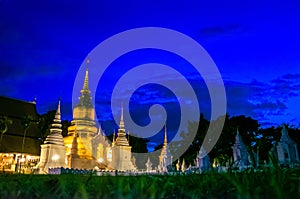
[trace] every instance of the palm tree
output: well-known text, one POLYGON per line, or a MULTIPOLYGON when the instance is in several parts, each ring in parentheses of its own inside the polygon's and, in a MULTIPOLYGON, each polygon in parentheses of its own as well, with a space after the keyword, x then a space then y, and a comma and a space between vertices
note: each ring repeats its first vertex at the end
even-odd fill
POLYGON ((22 154, 23 156, 25 142, 26 134, 27 130, 32 122, 33 122, 33 120, 31 116, 25 115, 22 121, 22 124, 24 128, 23 138, 22 145, 22 154))
MULTIPOLYGON (((22 144, 21 157, 23 160, 23 155, 24 151, 25 141, 27 130, 30 126, 30 125, 33 121, 32 117, 28 115, 25 115, 22 121, 22 125, 24 128, 23 137, 22 144)), ((21 163, 19 159, 19 172, 21 172, 21 163)))
POLYGON ((0 150, 2 149, 2 145, 3 135, 7 132, 8 128, 8 126, 12 124, 12 120, 9 119, 5 116, 0 116, 0 131, 1 135, 0 140, 0 150))

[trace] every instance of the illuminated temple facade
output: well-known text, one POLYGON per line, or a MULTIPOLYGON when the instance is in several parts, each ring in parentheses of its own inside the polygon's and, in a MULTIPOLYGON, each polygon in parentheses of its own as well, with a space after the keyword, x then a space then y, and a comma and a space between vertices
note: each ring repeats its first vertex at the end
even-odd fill
POLYGON ((118 131, 118 136, 115 140, 115 135, 114 133, 112 148, 112 160, 110 163, 109 167, 118 170, 136 170, 136 167, 133 163, 133 158, 131 155, 131 146, 130 146, 127 138, 126 137, 126 133, 124 124, 123 113, 123 107, 122 107, 120 123, 118 131))
POLYGON ((41 145, 41 150, 40 161, 38 165, 37 164, 37 168, 39 168, 39 173, 41 174, 48 173, 49 168, 55 168, 66 167, 66 148, 64 144, 62 133, 61 117, 60 108, 60 101, 59 101, 57 110, 52 124, 50 129, 50 133, 46 138, 44 142, 45 143, 41 145))
POLYGON ((168 149, 167 135, 166 124, 165 126, 164 143, 162 148, 161 153, 159 157, 159 160, 158 171, 163 173, 171 170, 172 156, 171 156, 169 148, 168 149))
POLYGON ((113 145, 111 146, 106 139, 106 137, 102 134, 101 130, 96 127, 95 116, 95 110, 91 101, 91 93, 89 89, 89 82, 88 69, 86 72, 83 87, 81 91, 81 95, 79 98, 79 103, 73 108, 73 120, 71 121, 71 125, 68 129, 68 135, 64 139, 64 143, 66 147, 67 167, 78 169, 92 169, 96 167, 103 169, 108 169, 124 171, 129 170, 134 170, 135 168, 131 161, 131 148, 126 137, 126 133, 124 128, 123 113, 121 117, 120 127, 116 141, 113 141, 113 145))

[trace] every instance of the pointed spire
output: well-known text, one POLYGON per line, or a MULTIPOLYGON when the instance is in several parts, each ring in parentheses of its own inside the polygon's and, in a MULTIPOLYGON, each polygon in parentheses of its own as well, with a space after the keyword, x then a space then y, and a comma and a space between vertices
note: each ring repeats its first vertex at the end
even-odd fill
POLYGON ((88 85, 89 82, 88 77, 88 67, 87 65, 86 70, 84 82, 83 89, 81 90, 89 90, 88 85))
POLYGON ((291 140, 291 138, 289 136, 287 126, 285 125, 283 125, 283 127, 281 131, 281 135, 280 142, 288 142, 292 143, 295 141, 291 140))
POLYGON ((166 125, 165 123, 165 127, 164 138, 164 146, 168 145, 167 144, 167 130, 166 125))
POLYGON ((116 139, 116 143, 114 143, 118 146, 129 146, 129 143, 126 137, 126 133, 124 123, 123 108, 123 104, 122 102, 121 110, 121 114, 120 123, 118 131, 118 137, 116 139))
POLYGON ((32 102, 32 103, 36 104, 37 100, 37 97, 35 96, 32 102))
POLYGON ((116 145, 115 144, 115 133, 116 135, 115 131, 115 129, 113 135, 113 139, 112 146, 116 145))
POLYGON ((46 138, 44 144, 65 145, 64 144, 63 138, 61 133, 62 133, 61 115, 60 110, 60 99, 58 102, 58 107, 55 116, 53 120, 53 123, 51 124, 50 133, 46 138))
POLYGON ((185 172, 186 171, 186 167, 185 160, 184 157, 181 165, 181 172, 185 172))
POLYGON ((124 129, 125 128, 124 123, 124 118, 123 105, 123 101, 121 104, 121 115, 119 128, 122 129, 124 129))
POLYGON ((179 171, 180 171, 181 166, 180 163, 180 158, 179 158, 176 164, 176 170, 179 171))
POLYGON ((53 121, 52 127, 56 127, 61 128, 61 116, 60 101, 61 101, 59 98, 57 108, 53 121))
POLYGON ((235 143, 239 145, 241 144, 242 146, 244 144, 242 140, 241 136, 239 132, 238 128, 237 126, 237 131, 235 139, 237 141, 235 143))
MULTIPOLYGON (((87 107, 91 107, 93 106, 91 102, 91 91, 89 89, 89 76, 88 65, 87 67, 86 65, 86 70, 84 82, 82 90, 79 92, 81 92, 81 96, 79 97, 80 101, 80 105, 87 106, 87 107)), ((87 61, 87 65, 89 64, 89 58, 87 61)))
POLYGON ((60 105, 61 103, 61 99, 58 100, 58 105, 57 110, 55 115, 55 119, 57 120, 61 120, 61 109, 60 105))

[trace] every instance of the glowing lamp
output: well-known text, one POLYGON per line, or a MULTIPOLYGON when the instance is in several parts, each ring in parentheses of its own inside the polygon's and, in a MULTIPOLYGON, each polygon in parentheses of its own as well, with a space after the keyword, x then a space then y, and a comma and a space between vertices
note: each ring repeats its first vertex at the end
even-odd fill
POLYGON ((55 161, 59 159, 59 155, 56 154, 52 156, 52 160, 55 161))

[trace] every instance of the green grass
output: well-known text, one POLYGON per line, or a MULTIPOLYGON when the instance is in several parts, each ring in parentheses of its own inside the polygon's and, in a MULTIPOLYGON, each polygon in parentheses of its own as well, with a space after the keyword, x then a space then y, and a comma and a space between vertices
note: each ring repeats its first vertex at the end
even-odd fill
POLYGON ((109 176, 75 175, 68 174, 62 175, 6 175, 4 174, 0 175, 0 198, 300 198, 300 169, 290 170, 278 170, 266 170, 262 172, 254 172, 252 171, 240 173, 217 173, 211 172, 206 174, 196 175, 197 174, 175 176, 165 175, 122 176, 109 176))

